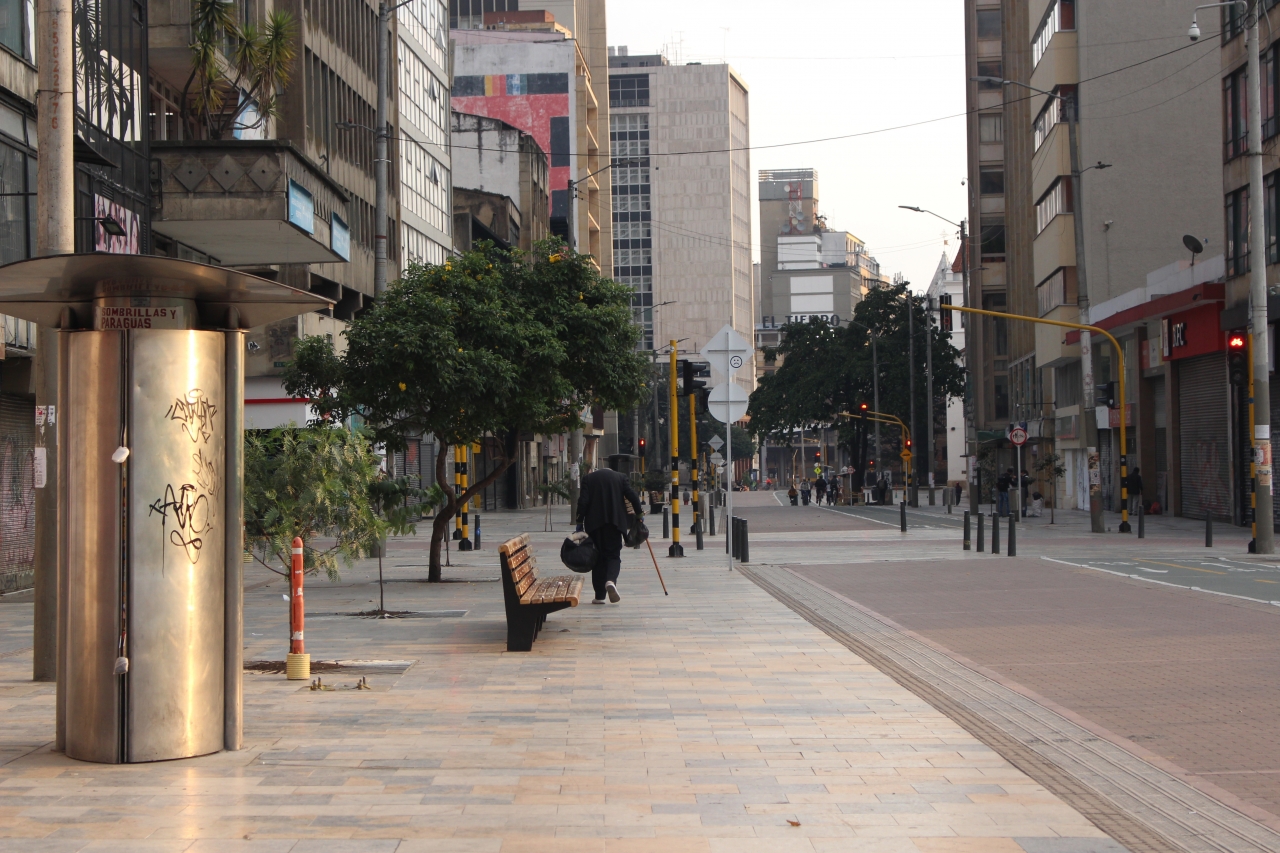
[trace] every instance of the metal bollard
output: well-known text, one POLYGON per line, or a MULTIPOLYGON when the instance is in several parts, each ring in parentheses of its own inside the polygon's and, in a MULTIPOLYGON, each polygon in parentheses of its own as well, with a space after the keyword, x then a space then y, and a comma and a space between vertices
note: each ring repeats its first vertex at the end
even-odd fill
POLYGON ((985 515, 979 511, 977 518, 977 552, 980 553, 984 552, 985 546, 985 515))
POLYGON ((736 560, 740 559, 741 549, 741 519, 737 517, 732 517, 731 521, 733 534, 733 544, 732 557, 736 560))
POLYGON ((1138 505, 1138 538, 1141 539, 1145 538, 1145 517, 1144 508, 1141 500, 1138 505))
POLYGON ((665 505, 663 507, 663 527, 662 538, 666 539, 670 538, 670 522, 669 507, 665 505))
POLYGON ((964 511, 963 540, 963 550, 967 551, 971 550, 972 545, 971 540, 971 516, 969 511, 964 511))
POLYGON ((906 513, 907 503, 904 499, 900 504, 900 529, 903 533, 907 532, 907 515, 906 513))
POLYGON ((1016 543, 1017 515, 1011 515, 1008 527, 1008 539, 1006 551, 1006 555, 1011 557, 1016 556, 1016 543))
POLYGON ((997 513, 992 515, 992 531, 991 554, 1000 554, 1000 543, 999 539, 1000 521, 1000 517, 997 513))
POLYGON ((1205 548, 1213 547, 1213 528, 1211 515, 1206 515, 1205 542, 1205 548))
POLYGON ((700 551, 704 549, 704 538, 701 518, 695 524, 695 532, 696 550, 700 551))
POLYGON ((744 518, 739 520, 741 524, 740 531, 740 541, 739 558, 742 563, 750 563, 749 548, 749 531, 748 520, 744 518))
POLYGON ((304 622, 305 608, 303 592, 304 574, 303 540, 299 537, 295 537, 292 543, 292 553, 290 577, 290 647, 286 662, 286 676, 288 680, 307 680, 310 676, 310 655, 305 653, 304 632, 304 622))
POLYGON ((717 536, 716 513, 716 507, 713 505, 710 512, 707 516, 709 523, 709 535, 713 537, 717 536))
POLYGON ((481 550, 482 546, 481 533, 481 517, 478 513, 475 518, 474 550, 481 550))

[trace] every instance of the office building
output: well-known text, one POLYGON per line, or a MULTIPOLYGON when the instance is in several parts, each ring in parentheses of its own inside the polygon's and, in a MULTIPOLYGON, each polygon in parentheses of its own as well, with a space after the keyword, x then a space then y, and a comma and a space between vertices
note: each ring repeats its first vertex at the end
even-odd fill
MULTIPOLYGON (((672 65, 661 55, 631 56, 626 46, 609 49, 614 247, 613 278, 633 288, 637 320, 644 330, 643 348, 661 350, 671 340, 681 340, 680 350, 696 353, 728 322, 748 341, 752 339, 755 313, 752 266, 749 150, 749 95, 745 81, 729 65, 672 65)), ((738 379, 748 388, 754 387, 754 370, 743 370, 738 379)))

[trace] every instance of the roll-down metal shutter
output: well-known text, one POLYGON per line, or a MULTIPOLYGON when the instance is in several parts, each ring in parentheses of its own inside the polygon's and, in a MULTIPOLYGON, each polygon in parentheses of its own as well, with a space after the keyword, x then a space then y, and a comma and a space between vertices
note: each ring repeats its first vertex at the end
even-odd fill
POLYGON ((1224 354, 1211 353, 1179 361, 1177 365, 1179 398, 1177 414, 1180 420, 1180 471, 1182 488, 1181 511, 1185 517, 1203 518, 1210 513, 1216 518, 1230 519, 1231 515, 1228 442, 1230 433, 1228 384, 1224 354))
POLYGON ((7 592, 31 587, 33 583, 34 535, 34 490, 33 485, 34 403, 19 397, 0 395, 0 590, 7 592))

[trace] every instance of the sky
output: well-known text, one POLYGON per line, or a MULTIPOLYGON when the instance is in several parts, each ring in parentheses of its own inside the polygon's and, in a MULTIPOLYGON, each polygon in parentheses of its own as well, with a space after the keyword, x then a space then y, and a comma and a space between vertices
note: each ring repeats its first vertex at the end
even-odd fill
MULTIPOLYGON (((955 0, 919 0, 910 4, 880 0, 837 0, 800 4, 761 0, 608 0, 608 44, 627 46, 632 54, 664 52, 672 62, 727 62, 741 74, 750 89, 751 170, 809 168, 818 170, 820 208, 832 229, 852 232, 866 243, 886 274, 903 273, 916 291, 927 288, 944 249, 952 259, 957 251, 956 229, 936 218, 899 209, 899 205, 920 206, 958 223, 966 214, 966 168, 963 4, 955 0), (854 134, 864 136, 823 142, 813 140, 854 134)), ((753 243, 759 242, 758 222, 753 222, 753 243)))

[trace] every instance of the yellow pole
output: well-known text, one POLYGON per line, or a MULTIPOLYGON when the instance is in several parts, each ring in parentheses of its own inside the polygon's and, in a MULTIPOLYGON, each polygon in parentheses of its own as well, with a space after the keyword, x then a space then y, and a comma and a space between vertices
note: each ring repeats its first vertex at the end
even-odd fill
MULTIPOLYGON (((1248 364, 1248 386, 1249 390, 1248 407, 1249 435, 1254 436, 1255 418, 1254 391, 1255 375, 1254 371, 1253 350, 1254 335, 1246 335, 1247 347, 1246 357, 1248 364)), ((1257 534, 1257 459, 1256 454, 1251 456, 1250 463, 1250 491, 1252 527, 1252 537, 1256 548, 1257 534)))
POLYGON ((672 474, 671 497, 672 527, 673 542, 669 549, 669 557, 684 557, 680 539, 679 506, 680 508, 679 484, 678 422, 679 416, 677 381, 677 357, 678 341, 671 340, 669 379, 670 407, 670 433, 672 474))
MULTIPOLYGON (((1119 367, 1119 384, 1121 465, 1122 519, 1119 531, 1125 533, 1130 532, 1127 504, 1128 496, 1127 484, 1126 379, 1124 352, 1116 338, 1107 331, 1097 326, 1066 322, 953 305, 949 305, 943 310, 953 310, 961 312, 1028 322, 1099 333, 1107 338, 1115 348, 1119 367)), ((1088 409, 1087 399, 1083 408, 1088 409)))
POLYGON ((691 442, 691 455, 693 518, 693 529, 695 532, 700 519, 699 502, 699 479, 698 456, 698 445, 696 423, 696 395, 691 393, 687 395, 689 400, 691 442))

